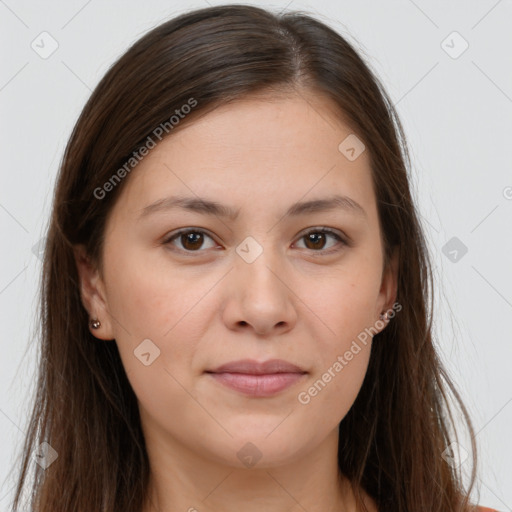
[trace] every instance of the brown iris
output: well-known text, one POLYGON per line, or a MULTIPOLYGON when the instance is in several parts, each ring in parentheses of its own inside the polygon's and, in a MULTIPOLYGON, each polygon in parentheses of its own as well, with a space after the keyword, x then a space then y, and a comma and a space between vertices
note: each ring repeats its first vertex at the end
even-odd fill
POLYGON ((182 244, 185 249, 190 250, 199 249, 202 245, 204 240, 203 239, 204 235, 199 232, 190 232, 181 235, 181 240, 182 244))
POLYGON ((306 241, 306 246, 311 249, 322 249, 323 247, 322 242, 325 243, 326 235, 325 233, 321 233, 321 232, 318 233, 314 232, 316 233, 311 233, 304 236, 304 237, 306 241), (310 242, 314 245, 311 247, 307 246, 310 242), (319 242, 322 247, 318 246, 319 242))

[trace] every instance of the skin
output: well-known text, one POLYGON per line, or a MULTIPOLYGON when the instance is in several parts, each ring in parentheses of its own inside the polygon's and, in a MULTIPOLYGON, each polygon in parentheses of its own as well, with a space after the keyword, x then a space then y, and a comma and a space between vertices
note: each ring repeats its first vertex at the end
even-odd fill
MULTIPOLYGON (((151 501, 143 512, 198 511, 355 511, 354 495, 337 466, 338 426, 356 398, 366 373, 372 338, 308 404, 299 403, 298 394, 312 386, 351 345, 359 333, 376 324, 382 312, 391 308, 396 298, 396 259, 384 270, 382 240, 367 150, 351 162, 337 147, 353 130, 334 116, 334 106, 324 97, 304 93, 281 97, 254 96, 220 107, 184 126, 158 144, 131 173, 107 221, 102 272, 90 265, 80 245, 76 252, 83 302, 91 317, 101 320, 101 328, 91 331, 98 340, 115 340, 130 382, 137 397, 152 471, 150 489, 151 501), (264 361, 275 357, 289 361, 308 371, 299 382, 269 398, 249 397, 220 384, 204 371, 244 357, 264 361), (176 194, 210 199, 240 210, 236 221, 179 209, 160 211, 139 219, 142 209, 157 200, 176 194), (347 196, 363 206, 365 216, 341 209, 282 217, 292 203, 330 196, 334 191, 347 196), (330 236, 310 244, 304 232, 327 226, 352 240, 348 246, 330 236), (133 352, 147 338, 161 351, 158 357, 146 367, 133 352), (264 251, 250 264, 235 250, 250 235, 264 251), (249 441, 262 456, 252 468, 243 464, 236 454, 249 441), (185 235, 163 244, 179 228, 202 228, 208 234, 189 244, 185 235)), ((374 502, 367 497, 368 510, 376 510, 374 502)))

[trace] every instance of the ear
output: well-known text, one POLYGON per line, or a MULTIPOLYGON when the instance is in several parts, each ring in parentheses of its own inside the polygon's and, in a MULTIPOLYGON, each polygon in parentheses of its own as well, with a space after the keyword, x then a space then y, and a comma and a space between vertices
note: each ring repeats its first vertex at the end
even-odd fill
POLYGON ((102 323, 98 329, 94 329, 89 325, 90 332, 98 339, 107 340, 112 340, 115 338, 112 327, 111 315, 109 313, 104 284, 99 272, 91 262, 86 253, 85 246, 81 245, 74 245, 74 253, 79 279, 80 294, 82 302, 89 315, 90 319, 97 319, 102 323))
MULTIPOLYGON (((399 252, 399 248, 397 245, 393 250, 388 262, 383 271, 377 306, 378 305, 377 317, 380 321, 380 314, 387 312, 393 316, 394 311, 393 306, 396 300, 398 284, 398 272, 399 252)), ((387 324, 390 319, 386 320, 382 320, 387 324)))

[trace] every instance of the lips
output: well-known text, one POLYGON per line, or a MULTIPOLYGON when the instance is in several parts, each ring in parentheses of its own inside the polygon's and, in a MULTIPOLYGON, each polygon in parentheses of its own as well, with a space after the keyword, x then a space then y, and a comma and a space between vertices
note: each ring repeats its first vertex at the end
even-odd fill
POLYGON ((222 365, 213 370, 207 372, 210 373, 240 373, 254 375, 260 375, 282 373, 307 373, 305 370, 293 364, 281 359, 274 359, 263 362, 247 359, 234 361, 222 365))
POLYGON ((224 386, 243 394, 254 397, 270 397, 282 391, 303 379, 307 372, 298 366, 283 360, 275 359, 263 362, 245 359, 224 364, 215 369, 207 372, 217 382, 224 386))

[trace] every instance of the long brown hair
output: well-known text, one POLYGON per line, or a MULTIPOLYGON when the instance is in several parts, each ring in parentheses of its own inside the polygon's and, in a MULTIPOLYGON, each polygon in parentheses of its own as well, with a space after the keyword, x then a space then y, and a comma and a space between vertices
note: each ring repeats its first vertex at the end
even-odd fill
POLYGON ((105 222, 132 169, 125 164, 138 153, 158 126, 165 126, 164 136, 218 106, 258 92, 309 91, 331 98, 369 151, 387 262, 393 249, 399 248, 398 301, 403 309, 374 340, 367 374, 355 403, 339 425, 339 470, 351 481, 359 502, 362 488, 375 500, 380 510, 388 512, 442 512, 470 510, 469 494, 476 476, 476 450, 471 420, 435 349, 433 329, 433 280, 426 242, 411 195, 408 176, 410 162, 402 126, 391 101, 373 72, 348 42, 325 24, 302 12, 273 13, 255 6, 231 5, 194 10, 157 26, 132 45, 100 81, 81 113, 68 142, 59 171, 45 249, 41 285, 39 375, 13 505, 17 511, 29 473, 28 466, 33 452, 46 442, 59 456, 45 469, 36 463, 29 495, 33 509, 38 512, 140 511, 147 500, 149 466, 135 395, 126 376, 115 342, 97 342, 88 329, 88 315, 81 301, 73 247, 83 243, 90 258, 100 269, 105 222), (456 403, 471 436, 472 468, 468 490, 462 474, 443 454, 457 435, 453 412, 456 403), (193 99, 195 106, 177 122, 169 122, 170 116, 193 99), (112 182, 113 174, 124 167, 123 179, 112 182))

